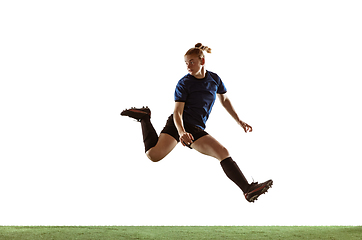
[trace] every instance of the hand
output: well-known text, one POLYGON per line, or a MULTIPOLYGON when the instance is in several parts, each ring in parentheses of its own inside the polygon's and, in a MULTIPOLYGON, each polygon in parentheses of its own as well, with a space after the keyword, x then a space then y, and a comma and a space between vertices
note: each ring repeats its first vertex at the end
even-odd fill
POLYGON ((240 120, 239 123, 247 134, 247 132, 252 132, 252 127, 246 123, 240 120))
POLYGON ((190 146, 193 142, 194 138, 193 138, 192 134, 185 132, 181 134, 180 135, 180 142, 181 142, 183 146, 187 146, 190 147, 190 146))

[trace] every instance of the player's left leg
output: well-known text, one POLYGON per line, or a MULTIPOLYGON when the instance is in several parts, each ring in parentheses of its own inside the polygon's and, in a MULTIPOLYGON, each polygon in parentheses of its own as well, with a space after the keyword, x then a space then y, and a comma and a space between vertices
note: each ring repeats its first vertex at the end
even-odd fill
POLYGON ((214 138, 210 135, 206 135, 197 140, 191 144, 191 147, 196 150, 203 154, 214 157, 219 160, 222 167, 226 175, 237 185, 241 188, 244 193, 248 191, 249 185, 248 181, 246 179, 236 163, 232 159, 227 149, 220 143, 214 138))
POLYGON ((220 162, 225 159, 229 157, 230 157, 228 150, 220 143, 214 138, 210 135, 206 135, 198 139, 191 144, 191 147, 196 150, 203 154, 214 157, 215 158, 219 160, 220 162))
POLYGON ((254 202, 260 195, 264 193, 270 188, 272 184, 272 180, 270 180, 260 184, 256 183, 249 184, 247 180, 239 168, 236 162, 231 158, 229 153, 227 149, 220 143, 216 139, 209 135, 207 135, 200 138, 190 145, 192 148, 206 155, 211 156, 218 159, 225 173, 228 177, 231 180, 242 190, 247 201, 254 202))

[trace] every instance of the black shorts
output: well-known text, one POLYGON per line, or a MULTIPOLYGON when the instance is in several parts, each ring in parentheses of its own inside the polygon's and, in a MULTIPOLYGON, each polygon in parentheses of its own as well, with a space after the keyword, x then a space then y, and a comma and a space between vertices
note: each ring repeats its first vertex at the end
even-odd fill
MULTIPOLYGON (((173 114, 171 114, 167 121, 165 126, 161 133, 165 133, 171 135, 177 142, 181 141, 179 139, 180 137, 178 133, 177 129, 174 123, 173 116, 173 114)), ((184 127, 186 131, 186 132, 190 133, 194 137, 194 141, 206 135, 208 135, 208 133, 199 127, 189 124, 184 122, 184 127)))

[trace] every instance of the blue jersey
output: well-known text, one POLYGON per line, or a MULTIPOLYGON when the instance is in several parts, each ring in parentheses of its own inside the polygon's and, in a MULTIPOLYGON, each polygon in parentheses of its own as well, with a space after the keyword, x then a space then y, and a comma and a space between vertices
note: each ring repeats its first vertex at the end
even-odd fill
POLYGON ((218 75, 210 71, 206 71, 205 79, 198 79, 193 76, 189 74, 185 75, 178 83, 175 90, 174 98, 176 102, 185 102, 184 112, 183 113, 183 121, 198 127, 205 129, 205 125, 207 120, 208 119, 216 98, 216 94, 223 94, 227 91, 223 83, 218 75))

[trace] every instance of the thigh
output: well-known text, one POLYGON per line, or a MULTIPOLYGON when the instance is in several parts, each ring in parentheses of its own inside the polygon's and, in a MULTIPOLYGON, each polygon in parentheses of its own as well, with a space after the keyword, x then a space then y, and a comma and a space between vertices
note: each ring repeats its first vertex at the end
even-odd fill
POLYGON ((170 135, 165 133, 161 133, 158 140, 157 145, 147 151, 146 154, 149 159, 155 162, 159 161, 161 160, 171 152, 177 144, 178 143, 175 139, 175 138, 170 135))
POLYGON ((176 127, 173 120, 173 114, 171 114, 168 119, 165 125, 165 126, 161 132, 161 134, 167 134, 171 136, 178 142, 179 142, 179 135, 176 127))
POLYGON ((220 143, 214 138, 209 135, 207 135, 200 138, 191 144, 191 147, 196 150, 203 154, 216 158, 220 161, 224 160, 225 158, 230 157, 228 150, 220 143))

